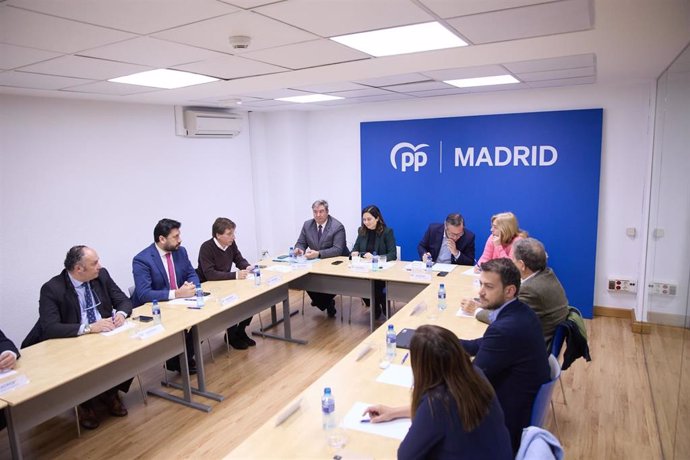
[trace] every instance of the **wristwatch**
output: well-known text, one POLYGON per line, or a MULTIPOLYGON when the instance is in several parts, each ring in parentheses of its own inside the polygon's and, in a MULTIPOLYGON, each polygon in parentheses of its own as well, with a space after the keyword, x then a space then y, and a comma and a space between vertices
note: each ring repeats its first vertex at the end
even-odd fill
POLYGON ((86 334, 90 334, 91 330, 91 329, 89 324, 86 324, 83 331, 85 335, 86 334))

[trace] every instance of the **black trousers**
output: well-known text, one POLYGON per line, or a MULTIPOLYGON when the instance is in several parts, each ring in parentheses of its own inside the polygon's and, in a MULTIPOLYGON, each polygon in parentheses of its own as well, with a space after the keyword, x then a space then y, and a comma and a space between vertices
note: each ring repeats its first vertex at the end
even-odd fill
POLYGON ((312 304, 321 310, 326 310, 327 306, 328 308, 335 297, 335 294, 330 294, 308 291, 307 292, 312 301, 312 304))
MULTIPOLYGON (((190 364, 194 356, 194 352, 193 341, 191 332, 185 332, 185 342, 187 354, 188 363, 190 364)), ((168 370, 173 371, 179 371, 181 368, 179 356, 174 356, 166 361, 166 366, 168 370)))
POLYGON ((227 329, 228 336, 231 337, 235 335, 240 331, 246 329, 246 328, 251 322, 253 318, 254 317, 250 317, 246 319, 235 325, 234 325, 227 329))

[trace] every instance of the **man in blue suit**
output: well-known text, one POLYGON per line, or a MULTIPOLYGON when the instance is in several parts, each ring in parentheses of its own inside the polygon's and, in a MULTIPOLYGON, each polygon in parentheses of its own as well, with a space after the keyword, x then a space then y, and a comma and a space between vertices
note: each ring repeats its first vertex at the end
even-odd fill
POLYGON ((535 397, 542 384, 550 381, 550 370, 540 322, 536 315, 528 306, 517 299, 521 281, 520 272, 510 259, 502 258, 483 263, 481 268, 479 297, 483 308, 491 311, 492 321, 481 339, 469 340, 461 340, 462 345, 469 354, 475 356, 474 364, 482 370, 494 388, 505 415, 505 422, 511 437, 514 453, 518 450, 523 428, 529 426, 532 407, 535 397))
MULTIPOLYGON (((164 218, 158 222, 154 229, 154 243, 143 250, 133 258, 133 274, 135 285, 135 289, 131 299, 133 306, 135 307, 154 300, 165 301, 172 300, 176 298, 187 298, 195 295, 195 286, 199 283, 199 279, 189 259, 185 248, 181 246, 180 223, 174 220, 164 218)), ((190 362, 190 373, 195 373, 195 362, 191 359, 192 353, 192 340, 187 339, 187 349, 190 362)), ((168 370, 179 371, 180 367, 178 358, 173 358, 167 362, 168 370)))
POLYGON ((418 253, 421 259, 425 261, 425 257, 430 255, 434 262, 473 266, 475 263, 475 234, 464 227, 464 218, 459 213, 452 213, 447 216, 444 223, 431 223, 418 245, 418 253))

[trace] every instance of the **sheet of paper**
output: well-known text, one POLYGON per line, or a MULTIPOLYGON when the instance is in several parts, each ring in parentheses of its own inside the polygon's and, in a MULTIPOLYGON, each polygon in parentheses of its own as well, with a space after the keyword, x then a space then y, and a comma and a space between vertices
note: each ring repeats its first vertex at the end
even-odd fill
POLYGON ((285 273, 290 272, 294 269, 289 265, 270 265, 272 266, 268 266, 265 270, 270 271, 280 272, 285 273))
POLYGON ((369 417, 362 416, 366 408, 373 405, 365 402, 356 402, 343 419, 341 425, 344 428, 387 437, 400 440, 404 439, 411 425, 411 420, 406 418, 382 423, 362 423, 361 420, 369 417))
MULTIPOLYGON (((174 299, 167 302, 164 304, 171 305, 196 306, 196 297, 193 297, 189 298, 184 298, 174 299)), ((205 300, 209 299, 210 296, 205 296, 205 300)))
POLYGON ((136 326, 130 321, 125 321, 125 323, 121 326, 117 328, 110 331, 103 332, 99 333, 104 336, 110 336, 115 335, 132 328, 136 326))
POLYGON ((407 388, 412 388, 413 384, 413 376, 411 367, 397 364, 391 364, 377 377, 376 381, 382 383, 390 384, 400 386, 407 388))
POLYGON ((461 273, 464 275, 470 276, 479 277, 480 274, 479 273, 475 273, 474 268, 475 267, 472 267, 461 273))
POLYGON ((432 267, 432 271, 439 272, 443 271, 448 272, 452 272, 456 267, 456 265, 444 263, 435 263, 432 267))
POLYGON ((425 270, 425 263, 421 261, 412 261, 414 262, 407 263, 404 267, 404 269, 409 271, 417 269, 418 270, 425 270))
POLYGON ((474 318, 474 316, 475 315, 466 313, 462 308, 459 308, 455 316, 462 317, 474 318))

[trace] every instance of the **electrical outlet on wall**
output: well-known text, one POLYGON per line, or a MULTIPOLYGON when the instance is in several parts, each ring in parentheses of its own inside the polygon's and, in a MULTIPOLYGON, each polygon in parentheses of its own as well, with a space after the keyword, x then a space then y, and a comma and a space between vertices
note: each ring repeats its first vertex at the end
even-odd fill
POLYGON ((624 279, 617 278, 613 278, 608 280, 608 290, 614 292, 620 292, 637 293, 637 284, 636 280, 624 279))
POLYGON ((659 282, 653 282, 648 285, 650 295, 651 294, 673 296, 677 295, 677 285, 671 283, 659 282))

